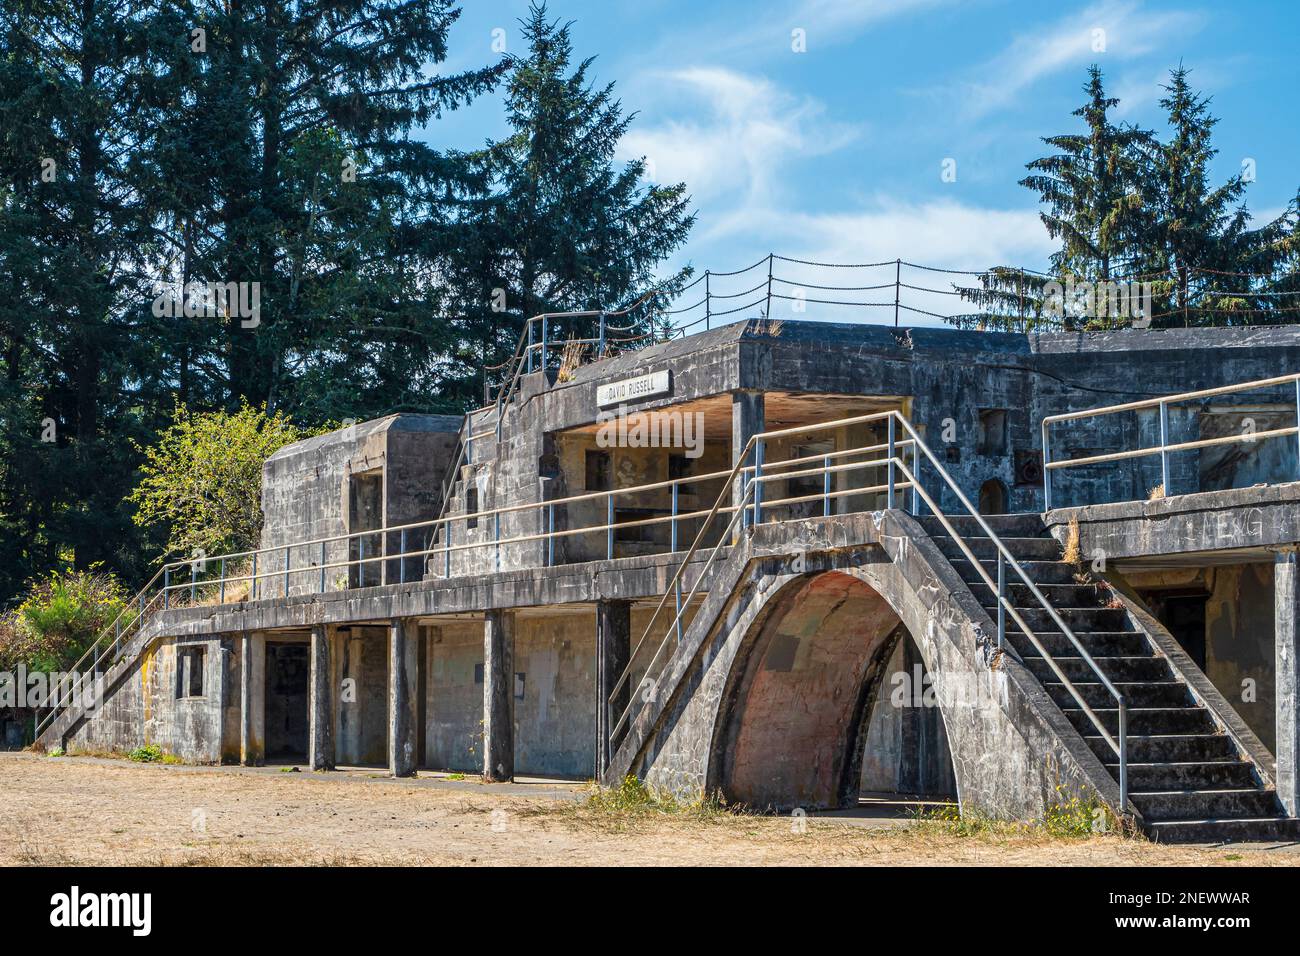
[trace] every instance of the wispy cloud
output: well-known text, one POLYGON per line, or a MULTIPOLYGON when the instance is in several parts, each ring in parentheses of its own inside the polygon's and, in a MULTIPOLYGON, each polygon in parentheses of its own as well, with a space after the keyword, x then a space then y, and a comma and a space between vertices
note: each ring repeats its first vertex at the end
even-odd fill
POLYGON ((655 76, 662 95, 675 100, 678 114, 695 115, 690 119, 674 119, 655 126, 634 126, 619 146, 625 157, 646 156, 656 180, 663 182, 686 181, 697 200, 727 196, 737 202, 765 204, 780 188, 781 170, 796 158, 820 155, 838 149, 862 134, 862 128, 838 123, 826 117, 824 107, 816 99, 794 97, 768 80, 721 68, 694 67, 655 76))
POLYGON ((977 119, 1012 105, 1037 82, 1055 73, 1112 57, 1124 60, 1139 57, 1200 28, 1206 18, 1195 12, 1144 10, 1140 3, 1108 0, 1064 17, 1046 28, 1017 36, 1005 49, 973 70, 969 79, 958 84, 951 92, 963 102, 966 119, 977 119))

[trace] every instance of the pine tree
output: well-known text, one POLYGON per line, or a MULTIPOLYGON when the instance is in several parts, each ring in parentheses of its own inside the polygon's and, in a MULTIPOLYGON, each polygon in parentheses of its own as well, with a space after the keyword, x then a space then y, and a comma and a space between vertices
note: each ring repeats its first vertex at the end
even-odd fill
MULTIPOLYGON (((1088 101, 1072 113, 1084 121, 1087 131, 1046 137, 1042 141, 1055 151, 1026 165, 1031 173, 1019 183, 1037 193, 1044 208, 1039 214, 1050 236, 1062 245, 1051 257, 1051 276, 1036 275, 1010 266, 997 267, 980 277, 980 288, 958 288, 964 299, 978 305, 984 313, 962 317, 962 324, 1018 330, 1073 323, 1070 317, 1044 300, 1043 287, 1050 280, 1106 283, 1127 276, 1141 260, 1141 233, 1148 182, 1148 156, 1154 145, 1153 133, 1128 125, 1115 125, 1108 116, 1120 101, 1106 94, 1101 70, 1090 66, 1084 90, 1088 101)), ((1104 305, 1082 321, 1088 327, 1110 327, 1118 320, 1104 305)))
MULTIPOLYGON (((635 116, 624 112, 612 83, 598 87, 589 78, 594 57, 574 64, 570 24, 548 19, 545 4, 534 4, 521 24, 529 52, 513 63, 506 87, 505 108, 512 135, 500 142, 489 143, 486 155, 494 187, 493 197, 475 212, 475 236, 468 241, 466 270, 478 278, 464 286, 462 347, 498 363, 511 353, 526 317, 551 312, 615 309, 660 290, 664 299, 692 273, 687 267, 659 281, 656 270, 684 241, 694 222, 684 184, 644 186, 646 163, 640 159, 617 165, 616 147, 635 116)), ((556 323, 556 336, 591 337, 593 322, 556 323)), ((623 335, 648 334, 651 308, 619 321, 632 328, 623 335)), ((460 388, 476 391, 467 376, 460 388)))

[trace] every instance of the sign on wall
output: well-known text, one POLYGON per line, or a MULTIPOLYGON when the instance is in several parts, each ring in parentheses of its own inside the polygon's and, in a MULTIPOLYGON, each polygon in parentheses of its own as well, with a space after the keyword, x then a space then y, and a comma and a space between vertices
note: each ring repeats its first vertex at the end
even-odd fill
POLYGON ((670 389, 670 374, 667 369, 623 380, 598 386, 597 393, 597 406, 602 407, 630 402, 669 393, 670 389))

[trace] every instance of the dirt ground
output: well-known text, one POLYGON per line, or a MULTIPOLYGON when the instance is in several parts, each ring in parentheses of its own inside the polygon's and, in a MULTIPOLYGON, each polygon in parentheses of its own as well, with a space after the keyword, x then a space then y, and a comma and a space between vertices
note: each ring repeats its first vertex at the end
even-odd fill
POLYGON ((576 787, 543 783, 505 786, 424 777, 411 781, 386 780, 378 771, 313 774, 278 770, 145 765, 110 759, 0 754, 0 865, 365 865, 369 864, 456 865, 980 865, 1300 865, 1300 850, 1293 846, 1168 847, 1112 836, 1067 839, 1031 834, 985 833, 964 836, 939 823, 918 824, 907 819, 855 821, 810 817, 802 834, 790 819, 718 813, 706 815, 634 815, 584 807, 585 793, 576 787))

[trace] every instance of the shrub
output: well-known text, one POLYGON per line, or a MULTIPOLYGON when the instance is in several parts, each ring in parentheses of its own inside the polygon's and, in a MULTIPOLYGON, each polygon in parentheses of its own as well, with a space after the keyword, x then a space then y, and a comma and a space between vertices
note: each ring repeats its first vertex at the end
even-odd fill
POLYGON ((51 671, 67 670, 123 609, 128 598, 125 590, 115 577, 94 566, 87 571, 55 572, 29 583, 27 595, 20 605, 0 622, 0 668, 11 670, 21 663, 34 670, 51 671))

